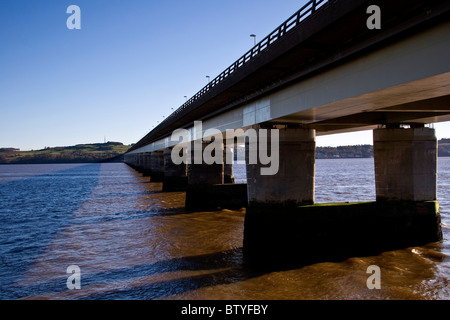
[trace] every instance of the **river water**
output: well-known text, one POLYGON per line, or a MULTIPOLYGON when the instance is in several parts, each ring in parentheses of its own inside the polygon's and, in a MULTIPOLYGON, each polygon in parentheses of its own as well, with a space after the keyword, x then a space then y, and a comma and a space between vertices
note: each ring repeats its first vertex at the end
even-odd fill
MULTIPOLYGON (((186 213, 184 209, 185 194, 181 192, 161 193, 161 183, 152 183, 123 163, 40 165, 0 165, 0 299, 228 299, 288 300, 317 299, 450 299, 450 293, 450 158, 439 158, 438 198, 440 202, 444 237, 444 242, 386 252, 376 256, 350 258, 340 262, 324 262, 282 271, 263 272, 251 269, 243 264, 242 245, 245 210, 186 213), (77 265, 81 273, 81 290, 67 289, 67 267, 77 265), (381 274, 381 289, 367 289, 367 268, 372 265, 379 266, 381 274)), ((333 159, 316 161, 316 203, 375 200, 373 159, 333 159)), ((244 165, 235 165, 236 182, 245 182, 244 165)))

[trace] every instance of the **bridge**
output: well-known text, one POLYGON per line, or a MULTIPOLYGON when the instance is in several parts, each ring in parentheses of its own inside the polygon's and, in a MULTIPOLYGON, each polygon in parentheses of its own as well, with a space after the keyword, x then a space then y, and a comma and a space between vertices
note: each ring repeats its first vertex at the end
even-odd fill
MULTIPOLYGON (((432 123, 450 121, 450 1, 401 0, 397 1, 337 0, 312 0, 232 64, 133 146, 125 155, 125 163, 150 176, 151 181, 163 181, 163 191, 188 190, 186 204, 189 208, 196 198, 218 186, 225 190, 222 200, 216 199, 221 204, 230 204, 244 192, 246 210, 244 240, 244 249, 254 257, 269 256, 285 257, 300 249, 303 256, 314 256, 330 241, 336 244, 326 249, 331 255, 340 252, 363 253, 436 241, 442 239, 437 192, 437 142, 432 123), (374 203, 314 205, 315 136, 373 129, 376 196, 374 203), (249 163, 249 149, 253 142, 245 138, 247 182, 244 186, 232 186, 232 165, 225 161, 213 165, 192 160, 188 163, 175 164, 171 157, 173 148, 181 142, 171 137, 178 128, 190 133, 184 142, 193 145, 198 142, 203 149, 208 148, 208 133, 213 129, 222 133, 224 156, 230 146, 225 143, 227 130, 237 131, 235 143, 250 129, 262 134, 276 128, 279 156, 277 174, 261 175, 261 168, 267 167, 267 163, 249 163), (369 23, 374 5, 380 9, 381 28, 372 28, 369 23)), ((193 160, 193 152, 186 157, 193 160)))

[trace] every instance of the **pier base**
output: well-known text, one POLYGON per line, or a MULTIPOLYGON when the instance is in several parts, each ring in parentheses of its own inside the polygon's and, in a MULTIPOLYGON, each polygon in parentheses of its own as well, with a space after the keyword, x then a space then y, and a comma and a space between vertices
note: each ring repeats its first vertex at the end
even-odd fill
POLYGON ((163 151, 155 151, 151 153, 150 162, 150 166, 151 170, 150 175, 150 182, 162 182, 164 177, 164 156, 163 151))
POLYGON ((188 183, 187 172, 187 165, 184 163, 178 164, 174 164, 172 160, 172 148, 168 148, 164 150, 164 175, 163 180, 162 191, 166 192, 185 191, 187 187, 188 183))
MULTIPOLYGON (((209 164, 205 163, 203 158, 197 159, 198 155, 193 151, 189 156, 191 160, 187 167, 188 185, 186 192, 186 197, 185 206, 188 211, 216 210, 223 203, 219 201, 216 190, 218 185, 223 185, 224 181, 224 163, 217 163, 209 164)), ((203 155, 205 148, 210 144, 207 142, 202 142, 202 153, 203 155)))
POLYGON ((144 154, 138 154, 136 160, 137 158, 136 163, 136 170, 140 173, 144 172, 143 171, 144 154))
POLYGON ((247 207, 247 184, 232 184, 204 185, 189 185, 186 191, 186 201, 185 206, 187 211, 214 211, 223 209, 236 210, 247 207))
POLYGON ((143 155, 142 172, 143 176, 146 177, 151 175, 151 153, 144 153, 143 155))
POLYGON ((224 174, 224 183, 227 184, 234 183, 233 166, 232 160, 234 159, 234 146, 232 147, 224 147, 223 157, 224 161, 224 170, 223 168, 224 174), (230 157, 232 158, 227 160, 227 150, 232 156, 230 157))
POLYGON ((259 207, 253 206, 247 209, 245 220, 244 239, 244 251, 247 261, 256 262, 260 265, 295 263, 311 263, 346 258, 352 256, 360 256, 376 254, 384 251, 422 245, 442 240, 442 234, 440 222, 439 205, 437 201, 416 202, 400 201, 387 201, 380 202, 321 204, 287 208, 263 206, 259 207))

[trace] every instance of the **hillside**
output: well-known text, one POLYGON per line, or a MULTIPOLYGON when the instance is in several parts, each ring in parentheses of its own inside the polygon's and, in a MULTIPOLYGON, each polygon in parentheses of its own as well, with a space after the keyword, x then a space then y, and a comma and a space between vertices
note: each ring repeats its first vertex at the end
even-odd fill
MULTIPOLYGON (((42 150, 28 151, 22 151, 16 148, 0 148, 0 164, 32 164, 55 163, 82 163, 105 162, 119 162, 123 161, 123 154, 131 147, 118 142, 106 142, 108 143, 87 144, 65 147, 46 148, 42 150)), ((325 147, 316 147, 316 159, 353 158, 369 158, 373 157, 373 145, 357 145, 355 146, 325 147)), ((439 142, 438 155, 441 157, 450 157, 450 139, 441 139, 439 142)), ((242 158, 244 157, 243 148, 238 148, 238 153, 240 153, 242 158)))
POLYGON ((25 151, 21 151, 15 148, 0 148, 0 164, 31 164, 54 163, 87 163, 112 161, 116 162, 123 161, 123 154, 131 147, 118 142, 106 142, 108 143, 86 144, 82 144, 73 146, 63 147, 46 148, 41 150, 25 151))

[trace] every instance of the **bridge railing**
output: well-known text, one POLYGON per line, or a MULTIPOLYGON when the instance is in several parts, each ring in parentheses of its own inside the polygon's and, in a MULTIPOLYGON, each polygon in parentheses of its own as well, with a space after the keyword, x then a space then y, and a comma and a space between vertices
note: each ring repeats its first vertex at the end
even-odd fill
POLYGON ((334 0, 311 0, 267 36, 258 43, 215 78, 209 82, 209 83, 166 118, 154 129, 149 133, 150 135, 153 131, 157 131, 158 127, 163 127, 165 123, 169 122, 173 119, 180 113, 187 109, 195 102, 204 95, 227 78, 256 57, 262 52, 266 50, 291 30, 296 27, 307 18, 314 14, 316 11, 327 3, 334 0))

